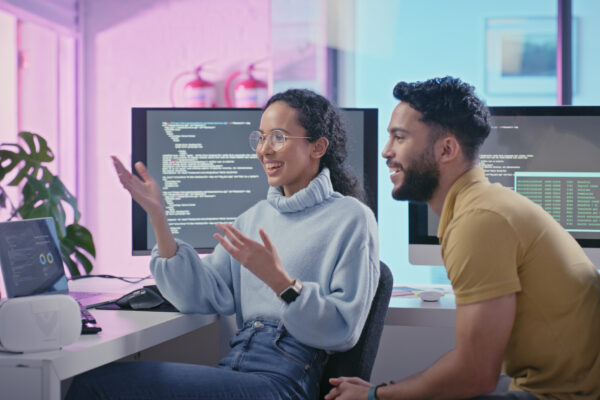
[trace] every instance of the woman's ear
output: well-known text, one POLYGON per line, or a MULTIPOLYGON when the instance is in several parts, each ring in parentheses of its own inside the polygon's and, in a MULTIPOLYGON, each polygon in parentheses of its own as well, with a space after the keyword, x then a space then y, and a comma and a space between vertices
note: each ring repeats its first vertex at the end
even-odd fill
POLYGON ((327 150, 329 143, 328 139, 324 137, 321 137, 311 144, 313 144, 313 149, 311 155, 315 158, 320 158, 324 156, 327 150))

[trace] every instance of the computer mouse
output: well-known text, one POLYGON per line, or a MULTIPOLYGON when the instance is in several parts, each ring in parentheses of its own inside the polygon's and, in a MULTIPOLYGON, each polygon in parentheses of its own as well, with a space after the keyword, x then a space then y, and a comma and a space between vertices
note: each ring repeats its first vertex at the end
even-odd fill
POLYGON ((135 310, 152 309, 164 303, 164 300, 160 294, 150 288, 145 287, 143 288, 137 289, 127 294, 116 300, 116 304, 124 308, 130 308, 135 310))
POLYGON ((444 294, 438 291, 428 290, 430 291, 424 291, 419 294, 419 295, 423 301, 432 302, 439 301, 440 297, 444 294))

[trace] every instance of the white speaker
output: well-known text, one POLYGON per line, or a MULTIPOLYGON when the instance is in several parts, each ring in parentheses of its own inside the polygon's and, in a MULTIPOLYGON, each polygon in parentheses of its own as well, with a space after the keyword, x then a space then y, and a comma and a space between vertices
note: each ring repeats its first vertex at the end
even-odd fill
POLYGON ((81 315, 78 303, 69 295, 56 294, 21 297, 0 301, 0 350, 12 352, 29 352, 55 350, 74 342, 81 336, 81 315))

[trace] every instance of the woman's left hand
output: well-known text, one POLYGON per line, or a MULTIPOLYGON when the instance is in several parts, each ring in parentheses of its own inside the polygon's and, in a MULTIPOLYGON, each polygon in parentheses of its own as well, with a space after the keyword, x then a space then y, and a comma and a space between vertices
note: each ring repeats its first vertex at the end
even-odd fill
POLYGON ((337 378, 330 378, 329 382, 333 387, 325 397, 325 400, 330 400, 337 399, 341 400, 366 399, 368 395, 368 392, 372 385, 369 383, 357 377, 339 377, 337 378))
POLYGON ((259 231, 263 244, 250 239, 236 228, 230 224, 216 224, 216 227, 223 233, 225 237, 217 233, 214 236, 227 251, 239 262, 275 291, 277 295, 291 285, 293 281, 282 266, 281 260, 275 248, 267 235, 262 228, 259 231))

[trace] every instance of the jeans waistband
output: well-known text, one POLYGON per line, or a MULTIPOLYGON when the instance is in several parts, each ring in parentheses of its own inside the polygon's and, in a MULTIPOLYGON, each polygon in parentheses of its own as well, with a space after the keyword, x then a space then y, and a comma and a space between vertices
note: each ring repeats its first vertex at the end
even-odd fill
POLYGON ((255 319, 248 320, 243 323, 243 329, 250 328, 261 328, 266 326, 280 329, 284 329, 283 324, 280 320, 265 319, 259 318, 253 318, 255 319))

